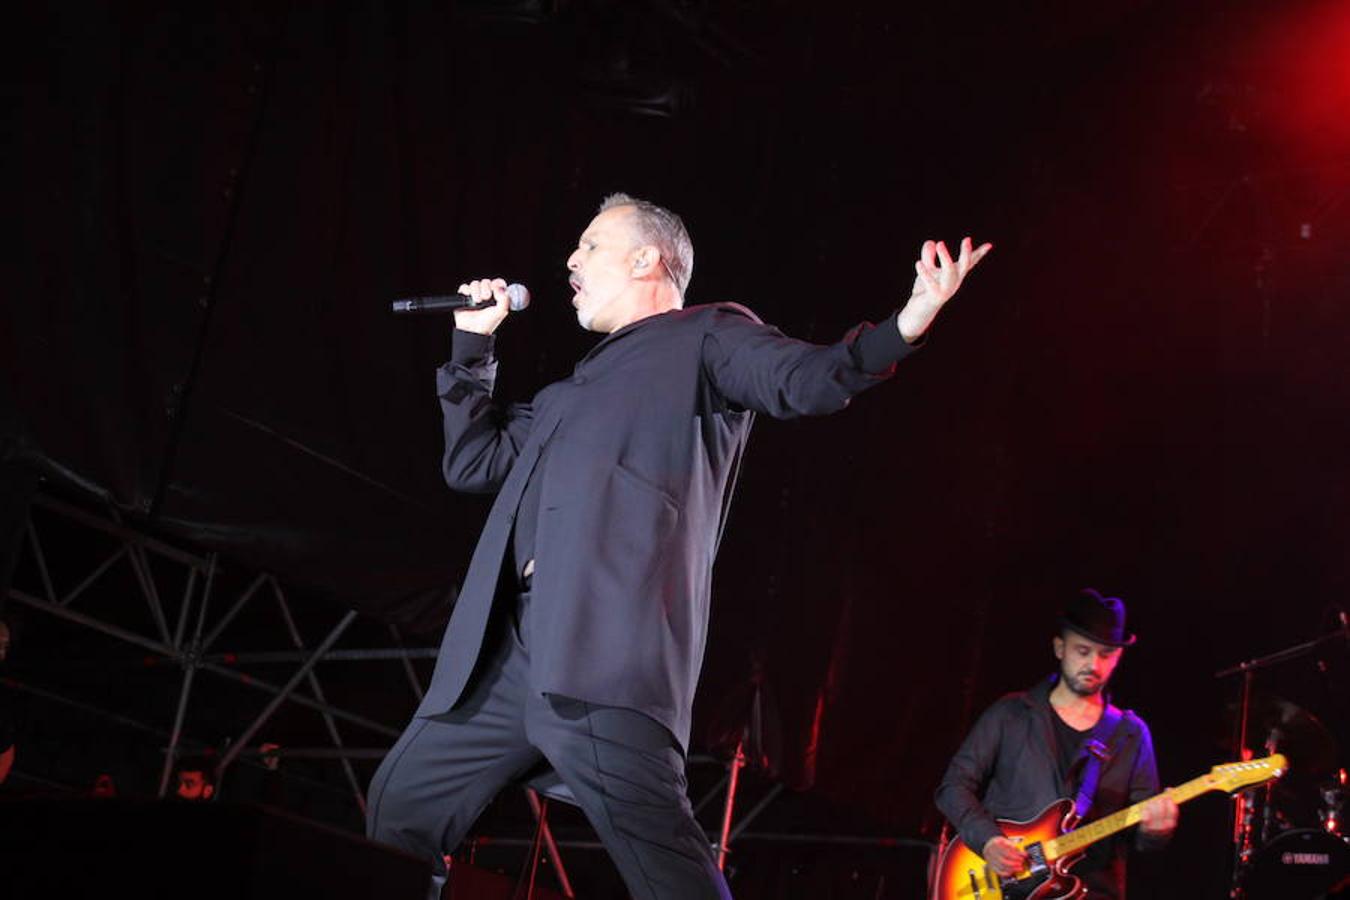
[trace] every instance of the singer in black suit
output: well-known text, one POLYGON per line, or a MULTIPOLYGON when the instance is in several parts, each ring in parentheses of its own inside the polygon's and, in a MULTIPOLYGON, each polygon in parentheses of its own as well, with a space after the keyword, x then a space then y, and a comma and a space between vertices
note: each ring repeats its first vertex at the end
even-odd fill
POLYGON ((496 305, 455 314, 452 359, 436 373, 445 433, 444 476, 452 490, 497 493, 448 625, 430 688, 409 726, 380 766, 371 784, 367 831, 372 837, 434 860, 437 892, 446 875, 442 864, 489 801, 505 786, 551 769, 585 811, 635 898, 730 897, 686 796, 684 759, 709 618, 711 570, 736 471, 755 412, 783 418, 840 411, 858 393, 889 378, 973 266, 992 248, 964 240, 955 261, 942 243, 924 243, 910 300, 879 325, 861 324, 832 346, 791 340, 733 303, 682 308, 693 260, 692 244, 679 217, 654 204, 616 194, 606 199, 567 262, 579 324, 606 335, 577 365, 571 377, 548 386, 526 404, 503 404, 494 399, 493 333, 508 314, 505 281, 473 280, 460 290, 496 305))

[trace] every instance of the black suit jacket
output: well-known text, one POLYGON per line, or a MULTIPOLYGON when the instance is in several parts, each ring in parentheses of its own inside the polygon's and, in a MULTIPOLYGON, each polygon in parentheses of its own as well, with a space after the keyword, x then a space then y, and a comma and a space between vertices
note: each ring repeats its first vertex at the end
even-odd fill
POLYGON ((706 639, 712 564, 729 497, 728 487, 756 411, 780 418, 838 411, 854 394, 892 375, 895 363, 912 349, 901 340, 892 317, 881 327, 859 326, 838 344, 824 346, 788 339, 741 307, 723 304, 672 311, 640 320, 604 338, 577 364, 572 377, 545 387, 529 404, 499 405, 491 396, 496 369, 491 339, 456 331, 453 360, 437 372, 445 432, 444 477, 453 490, 497 493, 451 616, 431 684, 417 715, 443 714, 461 698, 479 656, 520 499, 529 478, 541 478, 531 608, 531 684, 537 690, 640 711, 663 723, 687 748, 690 713, 706 639))

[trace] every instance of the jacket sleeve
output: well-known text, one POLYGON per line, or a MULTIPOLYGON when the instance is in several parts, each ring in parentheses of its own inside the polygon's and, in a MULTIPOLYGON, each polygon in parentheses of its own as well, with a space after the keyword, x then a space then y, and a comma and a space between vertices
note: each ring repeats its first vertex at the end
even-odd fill
MULTIPOLYGON (((1130 805, 1146 800, 1160 793, 1161 788, 1150 731, 1145 723, 1131 713, 1127 713, 1138 731, 1138 750, 1131 773, 1126 802, 1130 805)), ((1137 850, 1152 851, 1162 849, 1170 842, 1171 836, 1160 837, 1147 835, 1141 830, 1137 830, 1134 843, 1137 850)))
POLYGON ((936 806, 956 829, 961 838, 971 850, 980 853, 989 839, 1002 833, 994 818, 982 805, 979 798, 994 770, 1002 741, 1005 719, 1003 703, 996 703, 981 716, 952 759, 935 795, 936 806))
POLYGON ((499 405, 491 398, 497 370, 492 336, 455 330, 451 360, 438 369, 436 379, 443 419, 445 446, 442 462, 443 477, 452 490, 489 494, 499 489, 518 455, 532 424, 532 407, 528 404, 499 405))
POLYGON ((720 304, 703 341, 702 362, 713 385, 732 405, 780 418, 831 413, 844 408, 854 395, 891 377, 897 363, 916 348, 902 340, 892 316, 878 326, 865 323, 852 329, 841 341, 826 346, 792 339, 762 322, 748 310, 733 304, 720 304))

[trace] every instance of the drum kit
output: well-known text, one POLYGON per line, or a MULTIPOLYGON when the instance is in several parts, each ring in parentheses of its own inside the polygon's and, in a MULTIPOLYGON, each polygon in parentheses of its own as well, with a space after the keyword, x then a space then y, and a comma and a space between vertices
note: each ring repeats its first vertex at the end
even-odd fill
POLYGON ((1335 728, 1344 728, 1347 711, 1344 679, 1345 651, 1350 629, 1342 612, 1338 628, 1316 640, 1223 670, 1217 676, 1242 675, 1242 697, 1229 708, 1229 721, 1239 755, 1281 752, 1291 760, 1288 774, 1277 782, 1235 798, 1234 839, 1236 853, 1231 897, 1235 900, 1314 900, 1350 897, 1350 831, 1345 822, 1349 786, 1340 742, 1324 720, 1308 709, 1274 693, 1253 693, 1253 675, 1258 671, 1323 650, 1333 650, 1315 663, 1323 689, 1314 692, 1335 728), (1328 664, 1338 655, 1342 671, 1333 671, 1328 664))

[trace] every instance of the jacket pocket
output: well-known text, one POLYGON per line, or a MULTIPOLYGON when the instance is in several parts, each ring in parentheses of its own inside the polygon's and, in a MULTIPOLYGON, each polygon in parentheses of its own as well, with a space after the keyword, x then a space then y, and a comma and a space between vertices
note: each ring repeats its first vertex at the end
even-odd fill
POLYGON ((669 558, 680 515, 680 508, 667 493, 625 467, 616 464, 605 488, 603 538, 596 550, 600 575, 611 587, 627 592, 641 592, 669 558))

